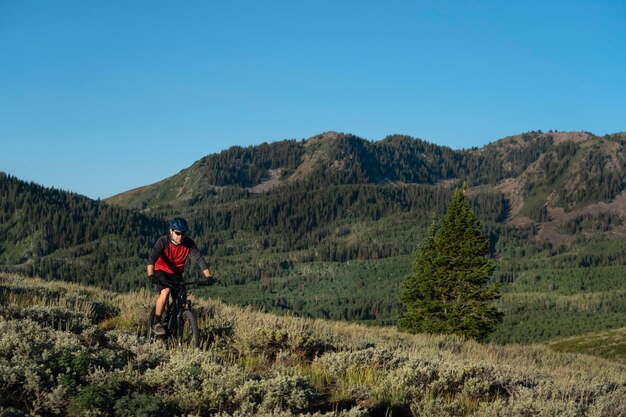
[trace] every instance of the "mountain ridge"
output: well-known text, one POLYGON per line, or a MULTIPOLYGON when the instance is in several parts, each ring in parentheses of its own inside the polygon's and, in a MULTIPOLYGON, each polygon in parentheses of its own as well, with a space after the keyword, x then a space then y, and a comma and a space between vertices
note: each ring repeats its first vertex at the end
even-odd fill
MULTIPOLYGON (((507 220, 510 224, 527 225, 534 220, 546 221, 548 215, 559 219, 570 217, 561 215, 560 208, 567 213, 578 210, 583 215, 585 206, 605 202, 607 210, 623 216, 626 212, 622 204, 610 204, 623 192, 626 175, 626 135, 621 133, 599 137, 587 132, 530 132, 506 137, 482 147, 458 151, 404 135, 390 135, 379 141, 368 141, 354 135, 335 132, 326 132, 301 141, 288 140, 248 147, 232 147, 220 153, 205 156, 177 174, 158 182, 113 196, 105 200, 109 204, 148 210, 157 206, 177 206, 232 187, 251 193, 269 192, 301 182, 310 189, 346 184, 398 185, 417 184, 433 185, 469 183, 471 193, 486 189, 503 194, 509 202, 510 210, 507 220), (212 171, 227 170, 221 177, 212 171)), ((544 233, 548 238, 555 233, 544 233)))

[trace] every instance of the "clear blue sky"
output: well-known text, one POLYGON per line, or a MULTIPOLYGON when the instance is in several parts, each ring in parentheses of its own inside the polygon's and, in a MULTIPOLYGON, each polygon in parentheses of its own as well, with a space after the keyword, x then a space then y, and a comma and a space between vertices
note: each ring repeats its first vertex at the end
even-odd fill
POLYGON ((599 135, 626 130, 626 0, 576 1, 370 1, 366 0, 270 1, 206 1, 48 0, 36 1, 0 0, 0 170, 22 179, 98 198, 106 197, 171 176, 202 157, 238 144, 243 146, 286 139, 304 139, 325 131, 341 131, 375 141, 398 132, 457 149, 481 145, 529 130, 589 131, 599 135))

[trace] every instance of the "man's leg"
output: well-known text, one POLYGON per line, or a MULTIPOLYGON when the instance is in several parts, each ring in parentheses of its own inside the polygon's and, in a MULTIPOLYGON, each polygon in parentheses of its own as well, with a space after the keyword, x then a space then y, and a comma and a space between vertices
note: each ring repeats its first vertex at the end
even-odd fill
POLYGON ((156 316, 161 317, 164 311, 166 303, 170 293, 170 288, 163 288, 160 293, 158 298, 156 302, 156 306, 155 310, 156 316))
POLYGON ((165 335, 166 331, 161 323, 161 318, 165 308, 166 303, 170 293, 170 288, 163 288, 160 293, 155 306, 155 322, 153 325, 153 330, 156 335, 165 335))

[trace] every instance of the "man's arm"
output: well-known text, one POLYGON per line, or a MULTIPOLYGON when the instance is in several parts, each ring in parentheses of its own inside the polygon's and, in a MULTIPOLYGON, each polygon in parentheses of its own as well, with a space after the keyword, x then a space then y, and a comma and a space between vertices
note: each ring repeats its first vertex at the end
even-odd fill
POLYGON ((212 275, 204 258, 201 254, 194 241, 190 239, 190 254, 194 260, 199 266, 205 278, 209 280, 213 279, 212 275))
POLYGON ((166 246, 167 239, 163 239, 161 236, 156 242, 154 246, 151 250, 148 257, 147 266, 147 274, 149 277, 154 275, 154 266, 156 261, 161 254, 165 250, 166 246))

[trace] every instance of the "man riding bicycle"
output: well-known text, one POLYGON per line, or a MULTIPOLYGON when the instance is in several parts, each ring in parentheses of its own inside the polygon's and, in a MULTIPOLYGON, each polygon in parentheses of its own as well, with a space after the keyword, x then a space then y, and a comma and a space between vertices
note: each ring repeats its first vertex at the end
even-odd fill
POLYGON ((160 320, 172 289, 162 281, 182 282, 182 276, 187 258, 190 254, 194 260, 200 267, 204 276, 212 284, 213 278, 206 262, 200 253, 194 241, 187 236, 189 229, 186 219, 179 217, 174 217, 169 225, 170 233, 159 238, 150 252, 147 264, 147 273, 149 278, 156 287, 159 293, 155 308, 155 322, 152 327, 155 335, 165 336, 166 332, 160 320))

